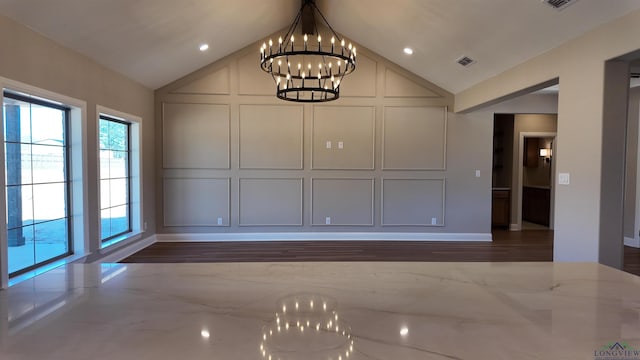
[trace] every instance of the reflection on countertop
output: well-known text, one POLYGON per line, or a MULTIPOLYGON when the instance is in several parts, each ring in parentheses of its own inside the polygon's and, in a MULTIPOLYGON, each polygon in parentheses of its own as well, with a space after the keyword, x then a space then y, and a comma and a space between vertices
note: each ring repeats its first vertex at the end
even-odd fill
POLYGON ((305 360, 347 359, 354 354, 354 343, 350 327, 338 313, 337 308, 337 302, 332 298, 318 294, 297 294, 288 296, 277 302, 274 319, 263 327, 259 348, 262 357, 266 359, 286 359, 291 354, 304 355, 305 360))
POLYGON ((142 264, 69 265, 41 275, 0 292, 0 358, 5 359, 188 359, 273 359, 474 359, 579 359, 593 357, 593 351, 611 342, 624 342, 635 348, 640 347, 640 323, 638 317, 640 278, 596 263, 492 263, 344 262, 324 263, 300 262, 293 263, 142 264), (290 333, 282 337, 275 336, 278 330, 285 331, 288 324, 290 333))

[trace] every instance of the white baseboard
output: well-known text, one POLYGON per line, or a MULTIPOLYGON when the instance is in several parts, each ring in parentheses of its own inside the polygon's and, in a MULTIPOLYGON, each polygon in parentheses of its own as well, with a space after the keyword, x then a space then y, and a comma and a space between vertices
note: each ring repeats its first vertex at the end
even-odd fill
POLYGON ((346 232, 328 233, 307 232, 295 233, 197 233, 175 234, 155 234, 157 242, 214 242, 237 241, 335 241, 343 240, 352 241, 362 241, 366 240, 375 241, 481 241, 488 242, 492 241, 492 237, 491 233, 392 233, 370 232, 356 232, 358 233, 346 232))
POLYGON ((118 249, 112 252, 108 253, 103 257, 94 262, 103 263, 113 263, 118 262, 151 245, 157 241, 156 234, 139 241, 135 242, 131 244, 118 249))
POLYGON ((640 248, 640 238, 635 238, 624 237, 624 245, 627 246, 638 248, 640 248))

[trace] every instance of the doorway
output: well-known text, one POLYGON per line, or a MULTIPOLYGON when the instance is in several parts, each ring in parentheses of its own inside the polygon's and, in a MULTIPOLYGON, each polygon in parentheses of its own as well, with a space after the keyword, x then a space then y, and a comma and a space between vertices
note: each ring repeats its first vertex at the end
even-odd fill
POLYGON ((520 202, 519 210, 520 229, 525 230, 548 230, 553 229, 553 213, 554 193, 553 189, 555 169, 553 159, 555 133, 537 133, 523 132, 521 135, 520 158, 518 163, 520 164, 518 184, 520 202))
POLYGON ((524 229, 536 228, 550 230, 554 228, 554 194, 553 187, 555 170, 554 153, 556 146, 557 113, 495 113, 494 118, 492 196, 492 227, 518 231, 523 229, 523 203, 526 208, 524 229), (525 149, 529 150, 529 157, 525 156, 525 149), (523 166, 526 159, 528 166, 523 166), (523 202, 523 195, 527 200, 523 202))

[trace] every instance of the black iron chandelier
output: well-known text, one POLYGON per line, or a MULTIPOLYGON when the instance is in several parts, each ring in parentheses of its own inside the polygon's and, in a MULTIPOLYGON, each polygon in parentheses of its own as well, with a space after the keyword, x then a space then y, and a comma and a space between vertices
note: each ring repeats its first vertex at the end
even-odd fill
POLYGON ((279 99, 297 102, 324 102, 338 99, 340 86, 344 77, 354 71, 356 66, 356 48, 338 35, 329 24, 324 16, 317 7, 314 0, 302 0, 301 8, 285 35, 278 38, 277 44, 271 39, 264 43, 260 49, 261 57, 260 65, 262 69, 273 77, 276 85, 276 94, 279 99), (316 12, 322 21, 319 28, 316 23, 315 18, 316 12), (319 30, 325 31, 330 38, 323 38, 319 30))

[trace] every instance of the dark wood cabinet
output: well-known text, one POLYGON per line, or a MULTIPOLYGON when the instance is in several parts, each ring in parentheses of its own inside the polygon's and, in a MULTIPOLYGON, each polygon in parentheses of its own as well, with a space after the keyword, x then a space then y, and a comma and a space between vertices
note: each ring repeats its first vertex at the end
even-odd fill
POLYGON ((538 167, 539 157, 539 138, 524 138, 524 158, 523 162, 525 167, 538 167))
POLYGON ((539 187, 529 187, 525 186, 523 189, 522 220, 546 226, 549 226, 550 220, 550 189, 539 187))
POLYGON ((494 189, 492 192, 492 227, 499 227, 508 228, 510 224, 510 202, 511 202, 509 189, 494 189))

